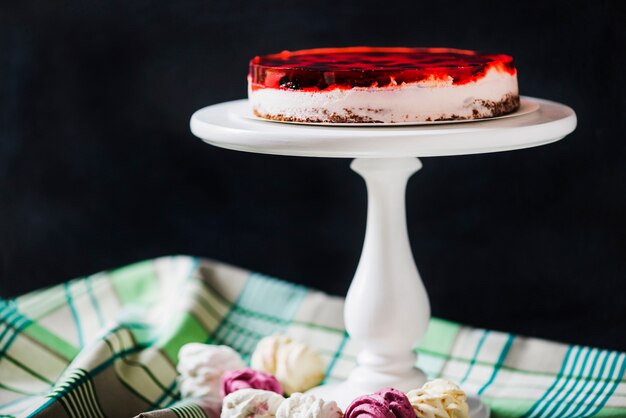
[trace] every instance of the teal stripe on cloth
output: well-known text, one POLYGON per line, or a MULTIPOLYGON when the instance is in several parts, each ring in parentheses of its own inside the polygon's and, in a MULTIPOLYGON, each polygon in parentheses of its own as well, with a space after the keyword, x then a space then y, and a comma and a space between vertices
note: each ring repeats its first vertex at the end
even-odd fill
POLYGON ((489 334, 489 330, 485 330, 482 335, 476 347, 476 349, 469 363, 465 374, 459 383, 462 386, 467 380, 471 372, 479 354, 482 347, 485 341, 489 334))
POLYGON ((75 369, 64 376, 64 381, 49 395, 62 404, 67 413, 72 417, 88 417, 99 418, 104 416, 94 391, 92 378, 88 372, 82 369, 75 369))
POLYGON ((248 360, 257 342, 264 336, 285 331, 295 316, 308 292, 307 288, 282 281, 253 272, 248 278, 239 297, 216 331, 214 336, 220 343, 229 345, 241 353, 244 360, 248 360), (271 303, 259 304, 259 300, 272 301, 271 303), (264 317, 278 318, 279 321, 269 320, 264 317))
POLYGON ((75 325, 79 347, 83 347, 84 343, 81 322, 78 315, 74 305, 72 296, 70 290, 70 285, 67 281, 64 285, 65 294, 68 307, 69 308, 75 325))
POLYGON ((306 287, 286 282, 264 275, 257 273, 252 273, 249 278, 246 289, 242 294, 237 304, 238 307, 254 310, 254 311, 287 320, 291 320, 295 315, 308 291, 306 287), (262 291, 267 297, 264 303, 259 303, 259 295, 262 291))
POLYGON ((338 360, 341 356, 343 351, 346 344, 349 339, 349 335, 345 331, 339 345, 330 362, 325 372, 324 382, 323 380, 322 384, 324 384, 327 378, 331 375, 334 368, 338 360))
POLYGON ((585 373, 582 377, 572 389, 561 404, 558 409, 555 410, 555 414, 558 414, 564 418, 570 418, 576 410, 576 401, 579 399, 585 399, 585 392, 592 381, 592 378, 599 373, 600 365, 599 361, 604 351, 602 350, 594 349, 592 362, 589 371, 585 373), (584 377, 588 375, 588 379, 584 377))
POLYGON ((592 352, 597 351, 594 349, 586 348, 584 356, 582 361, 579 365, 579 372, 574 378, 570 379, 568 383, 555 399, 557 400, 552 402, 551 403, 548 408, 542 416, 546 417, 557 416, 565 416, 565 414, 560 415, 563 407, 567 405, 567 400, 576 390, 583 377, 587 374, 586 371, 587 365, 591 357, 592 352))
POLYGON ((0 335, 0 360, 8 352, 12 344, 24 329, 34 322, 29 318, 19 312, 15 303, 6 303, 2 310, 0 317, 3 317, 0 323, 4 322, 4 329, 0 335))
POLYGON ((4 328, 0 334, 0 347, 3 347, 5 344, 5 337, 8 341, 11 335, 19 328, 19 326, 24 319, 17 310, 14 305, 9 305, 3 314, 4 328))
MULTIPOLYGON (((40 406, 35 409, 32 413, 28 414, 27 418, 35 417, 47 410, 49 408, 56 402, 56 398, 49 398, 44 401, 40 406)), ((25 408, 25 409, 20 412, 22 412, 29 408, 25 408)))
POLYGON ((105 324, 104 317, 98 301, 94 293, 93 286, 92 281, 93 283, 94 277, 92 276, 85 278, 85 287, 86 285, 88 295, 96 313, 99 323, 100 327, 103 327, 105 324))
POLYGON ((538 411, 542 408, 548 398, 554 393, 558 393, 557 387, 562 381, 565 382, 567 381, 562 379, 568 374, 570 369, 573 369, 574 366, 580 353, 577 346, 569 346, 565 357, 562 363, 561 369, 552 384, 544 394, 531 408, 528 412, 524 414, 522 418, 536 418, 538 411), (575 352, 575 357, 573 361, 571 359, 572 352, 575 352))
POLYGON ((180 395, 178 393, 174 393, 174 389, 175 390, 177 385, 177 381, 175 379, 163 392, 161 396, 155 401, 155 404, 162 408, 167 405, 163 405, 163 402, 169 397, 170 397, 175 400, 176 400, 180 399, 180 395))
POLYGON ((11 345, 19 335, 26 327, 33 322, 24 317, 20 317, 13 326, 14 331, 3 345, 0 351, 0 357, 4 356, 9 349, 11 345))
POLYGON ((611 385, 609 389, 606 393, 604 397, 600 399, 595 408, 588 416, 593 416, 600 412, 601 408, 605 405, 608 400, 613 394, 617 388, 617 386, 623 378, 626 368, 626 355, 622 353, 617 356, 613 366, 616 366, 621 360, 621 366, 617 375, 615 377, 611 371, 610 377, 611 375, 612 381, 608 379, 602 389, 601 393, 605 393, 604 390, 611 381, 611 385))
POLYGON ((588 400, 586 396, 577 401, 574 405, 575 406, 574 413, 570 418, 584 417, 595 404, 599 398, 601 391, 598 391, 597 395, 593 396, 595 390, 604 377, 608 377, 610 375, 605 376, 609 359, 613 357, 613 363, 618 354, 614 352, 603 351, 605 355, 602 361, 598 374, 598 378, 593 381, 593 385, 589 389, 587 395, 593 397, 588 400))
POLYGON ((247 279, 241 292, 227 313, 222 320, 218 325, 214 331, 210 334, 205 342, 209 344, 213 344, 228 345, 224 338, 225 330, 231 322, 230 318, 233 314, 235 308, 239 303, 242 296, 250 282, 247 279))
POLYGON ((488 381, 478 391, 479 396, 493 383, 505 360, 507 356, 511 346, 515 339, 515 334, 509 334, 503 348, 495 365, 494 366, 493 371, 488 381))
POLYGON ((172 407, 171 410, 177 417, 182 418, 207 418, 206 414, 200 407, 193 404, 179 405, 181 406, 172 407))

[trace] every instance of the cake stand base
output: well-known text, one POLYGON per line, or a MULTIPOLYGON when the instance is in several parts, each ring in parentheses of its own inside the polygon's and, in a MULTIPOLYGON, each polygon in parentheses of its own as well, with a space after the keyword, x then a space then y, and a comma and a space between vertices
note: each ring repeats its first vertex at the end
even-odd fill
POLYGON ((414 368, 399 375, 383 375, 373 376, 369 371, 358 368, 353 371, 348 379, 343 382, 324 385, 312 389, 307 392, 325 400, 334 400, 344 411, 352 401, 358 397, 366 394, 370 394, 382 389, 391 387, 399 390, 405 392, 421 387, 426 381, 426 376, 421 370, 414 368), (367 376, 371 377, 371 380, 365 378, 367 376))

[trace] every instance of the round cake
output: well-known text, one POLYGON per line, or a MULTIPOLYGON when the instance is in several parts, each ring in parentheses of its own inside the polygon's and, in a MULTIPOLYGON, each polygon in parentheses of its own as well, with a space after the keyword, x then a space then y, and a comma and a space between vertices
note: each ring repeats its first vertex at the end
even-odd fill
POLYGON ((519 107, 517 73, 512 56, 501 54, 488 54, 467 50, 436 48, 411 48, 350 47, 346 48, 321 48, 258 56, 251 60, 248 78, 248 96, 254 115, 268 119, 297 122, 340 123, 397 123, 479 119, 504 115, 516 111, 519 107))

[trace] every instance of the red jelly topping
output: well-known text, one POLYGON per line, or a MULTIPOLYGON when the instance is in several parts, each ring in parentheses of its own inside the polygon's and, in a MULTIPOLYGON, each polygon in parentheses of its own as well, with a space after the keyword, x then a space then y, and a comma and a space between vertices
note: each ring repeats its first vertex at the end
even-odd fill
POLYGON ((428 79, 447 79, 451 77, 454 84, 458 85, 473 82, 483 77, 489 69, 494 68, 514 75, 516 71, 512 57, 504 54, 485 54, 467 50, 436 48, 393 48, 371 47, 350 47, 346 48, 324 48, 294 51, 284 51, 277 54, 258 56, 251 60, 249 77, 252 89, 273 88, 312 91, 329 90, 335 88, 349 89, 355 87, 385 87, 405 83, 413 83, 428 79))

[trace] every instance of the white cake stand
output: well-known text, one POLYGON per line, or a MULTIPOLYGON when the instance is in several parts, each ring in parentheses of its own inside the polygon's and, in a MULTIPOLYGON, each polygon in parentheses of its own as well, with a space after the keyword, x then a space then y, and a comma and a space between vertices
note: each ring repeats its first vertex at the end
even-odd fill
MULTIPOLYGON (((538 109, 530 113, 496 120, 414 126, 369 126, 347 127, 288 124, 256 120, 248 114, 247 100, 238 100, 206 107, 194 113, 190 122, 192 132, 210 144, 235 150, 269 154, 320 157, 355 158, 350 167, 364 178, 368 192, 368 213, 364 245, 356 273, 346 298, 344 318, 348 334, 363 348, 357 359, 358 365, 345 382, 312 389, 323 398, 335 400, 344 409, 355 397, 387 387, 393 387, 405 391, 420 387, 425 381, 425 374, 415 367, 416 355, 413 350, 426 331, 431 316, 428 297, 413 259, 406 225, 405 206, 406 185, 410 176, 421 168, 420 157, 485 153, 526 148, 555 142, 573 131, 576 125, 576 116, 572 108, 553 102, 531 98, 522 98, 524 107, 533 106, 538 109)), ((471 418, 489 417, 488 408, 476 397, 470 397, 471 418)))

